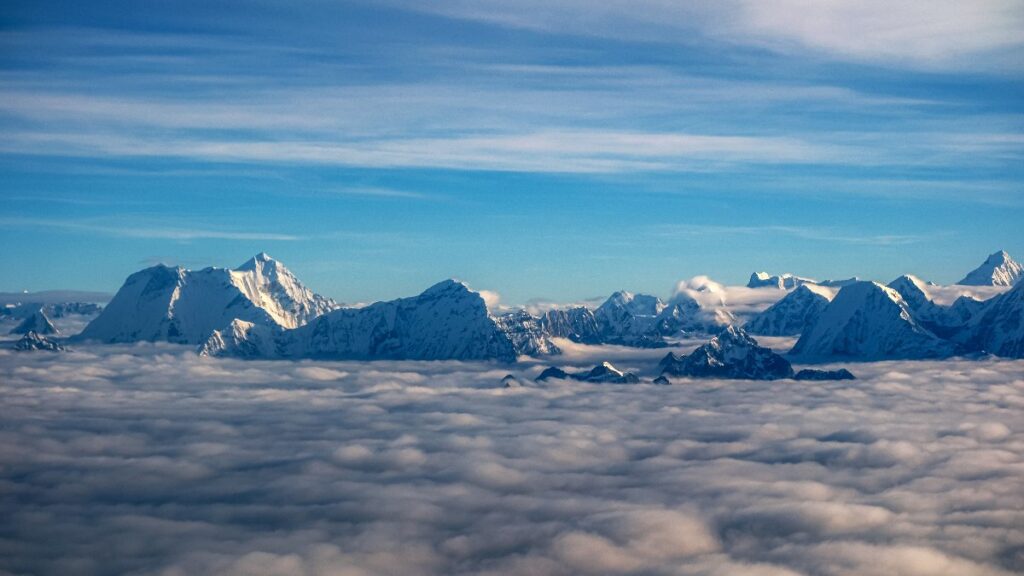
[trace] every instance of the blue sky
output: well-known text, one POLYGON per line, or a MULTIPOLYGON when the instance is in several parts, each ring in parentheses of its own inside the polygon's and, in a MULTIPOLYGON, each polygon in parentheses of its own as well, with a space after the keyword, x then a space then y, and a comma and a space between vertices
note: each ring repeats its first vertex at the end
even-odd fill
POLYGON ((154 262, 232 266, 263 250, 283 261, 316 291, 350 302, 409 296, 446 277, 458 277, 516 304, 535 297, 570 302, 623 288, 666 295, 677 280, 705 273, 724 283, 743 283, 754 269, 824 277, 863 276, 887 281, 906 271, 939 282, 953 282, 998 248, 1024 258, 1024 1, 803 3, 793 1, 696 3, 559 0, 420 2, 264 2, 60 2, 4 3, 0 16, 0 290, 69 288, 114 291, 128 274, 154 262))

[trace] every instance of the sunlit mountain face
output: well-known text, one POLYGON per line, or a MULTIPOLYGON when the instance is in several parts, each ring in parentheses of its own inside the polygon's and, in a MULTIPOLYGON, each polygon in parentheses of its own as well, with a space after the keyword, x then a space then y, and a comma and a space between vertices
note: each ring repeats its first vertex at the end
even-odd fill
POLYGON ((1024 385, 1024 237, 1024 136, 1024 1, 696 2, 537 0, 138 3, 45 1, 4 5, 0 32, 0 575, 506 575, 1001 576, 1024 573, 1024 385))

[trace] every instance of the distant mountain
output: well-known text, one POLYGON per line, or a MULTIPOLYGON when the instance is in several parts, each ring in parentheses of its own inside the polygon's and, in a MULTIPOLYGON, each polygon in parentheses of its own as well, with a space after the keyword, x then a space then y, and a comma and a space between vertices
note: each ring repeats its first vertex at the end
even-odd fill
POLYGON ((599 344, 603 342, 604 336, 593 311, 583 306, 579 306, 561 310, 550 310, 540 317, 538 321, 541 329, 549 336, 569 339, 575 342, 587 344, 599 344))
POLYGON ((37 308, 33 312, 29 314, 13 329, 8 333, 13 334, 25 334, 34 333, 38 335, 54 335, 59 332, 41 308, 37 308))
POLYGON ((49 290, 34 292, 0 292, 0 305, 32 303, 42 305, 67 303, 72 302, 98 304, 107 303, 111 298, 111 294, 103 292, 98 292, 67 290, 49 290))
POLYGON ((860 281, 858 277, 852 277, 848 279, 826 280, 819 281, 814 279, 796 276, 792 274, 787 273, 780 275, 770 275, 766 272, 756 272, 751 275, 747 285, 748 288, 772 288, 789 290, 802 285, 815 285, 827 287, 842 287, 860 281))
POLYGON ((834 279, 825 280, 817 282, 818 286, 829 287, 842 287, 862 281, 859 277, 854 276, 850 278, 844 279, 834 279))
POLYGON ((639 378, 631 373, 621 371, 608 362, 603 363, 586 372, 568 373, 556 367, 546 368, 535 380, 541 382, 550 379, 569 379, 594 383, 634 384, 639 382, 639 378))
POLYGON ((804 284, 817 284, 816 280, 800 277, 787 273, 780 275, 770 275, 766 272, 756 272, 751 274, 750 278, 747 285, 748 288, 761 288, 792 289, 804 284))
POLYGON ((686 282, 681 283, 676 293, 664 307, 655 319, 655 330, 660 336, 669 338, 690 335, 697 333, 705 334, 718 332, 725 326, 735 323, 736 319, 727 308, 724 287, 703 275, 686 282))
POLYGON ((483 298, 463 284, 453 280, 446 280, 430 288, 418 296, 373 304, 362 308, 342 308, 326 314, 299 328, 275 331, 236 322, 229 329, 214 332, 200 349, 206 355, 281 358, 309 358, 361 360, 381 359, 430 360, 495 360, 511 362, 516 360, 515 346, 499 324, 489 315, 483 298))
POLYGON ((767 348, 761 346, 742 329, 730 325, 688 356, 680 356, 670 353, 659 364, 662 375, 735 379, 768 380, 790 378, 794 375, 791 365, 786 359, 767 348))
POLYGON ((787 336, 798 335, 815 322, 821 313, 828 305, 832 297, 831 291, 816 285, 803 284, 764 311, 750 319, 744 326, 744 330, 751 334, 769 336, 787 336))
POLYGON ((1015 358, 1024 358, 1024 282, 1019 282, 1014 288, 981 304, 972 316, 963 331, 953 338, 972 350, 988 352, 999 356, 1015 358))
POLYGON ((1024 267, 1012 259, 1006 251, 999 251, 992 254, 977 268, 969 273, 956 284, 962 285, 979 286, 1013 286, 1019 283, 1024 274, 1024 267))
POLYGON ((14 344, 13 349, 20 352, 27 351, 34 351, 39 350, 57 352, 67 350, 62 344, 52 341, 45 337, 33 331, 30 331, 14 344))
POLYGON ((810 359, 824 359, 836 357, 865 360, 931 358, 946 357, 959 352, 955 344, 941 339, 915 320, 910 308, 897 291, 877 283, 864 281, 844 287, 821 313, 815 323, 803 333, 789 354, 810 359))
POLYGON ((968 311, 963 308, 968 305, 968 301, 963 301, 955 308, 942 306, 935 303, 928 292, 929 284, 912 275, 904 275, 891 282, 888 286, 897 291, 906 303, 917 322, 940 337, 947 339, 961 329, 969 315, 964 316, 968 311))
POLYGON ((188 344, 203 344, 213 331, 224 328, 236 319, 256 325, 284 328, 292 328, 306 324, 309 320, 338 307, 332 300, 319 296, 305 287, 280 263, 261 253, 235 270, 220 268, 208 268, 196 271, 162 265, 154 266, 131 275, 100 315, 85 328, 78 339, 108 342, 164 341, 188 344))
POLYGON ((550 340, 550 336, 544 329, 539 319, 534 317, 524 310, 520 310, 499 316, 494 319, 498 327, 509 339, 518 355, 539 356, 560 354, 561 350, 550 340))
POLYGON ((607 343, 641 347, 656 347, 665 345, 654 329, 660 312, 665 308, 665 303, 656 297, 624 291, 620 291, 613 294, 599 307, 594 312, 603 343, 607 343))

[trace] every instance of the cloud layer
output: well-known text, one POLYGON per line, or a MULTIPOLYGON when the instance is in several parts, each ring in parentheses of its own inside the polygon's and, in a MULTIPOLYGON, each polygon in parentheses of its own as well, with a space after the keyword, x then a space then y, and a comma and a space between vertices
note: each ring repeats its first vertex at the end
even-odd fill
MULTIPOLYGON (((895 574, 1002 575, 1024 570, 1024 498, 1019 489, 1024 463, 1019 416, 1024 403, 1021 361, 883 363, 854 366, 860 381, 836 383, 692 381, 677 386, 558 384, 512 389, 496 388, 506 369, 484 364, 434 363, 268 363, 202 359, 179 347, 147 346, 87 348, 61 355, 0 353, 0 396, 5 425, 0 431, 0 515, 0 571, 48 574, 498 574, 895 574)), ((520 366, 523 378, 534 376, 541 366, 520 366)))

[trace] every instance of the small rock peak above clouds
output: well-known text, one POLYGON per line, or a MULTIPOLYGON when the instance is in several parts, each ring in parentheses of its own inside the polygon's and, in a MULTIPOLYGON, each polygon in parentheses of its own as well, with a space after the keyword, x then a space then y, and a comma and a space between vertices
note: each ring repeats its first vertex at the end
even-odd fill
POLYGON ((816 285, 802 284, 767 309, 751 318, 744 326, 744 330, 751 334, 767 336, 788 336, 799 335, 816 321, 823 310, 827 307, 833 296, 831 290, 816 285))
POLYGON ((20 352, 29 351, 37 351, 37 350, 58 352, 67 350, 64 345, 57 343, 34 331, 29 331, 19 340, 14 344, 13 349, 20 352))
POLYGON ((855 380, 856 378, 849 370, 845 369, 829 370, 807 369, 803 369, 795 374, 794 379, 800 381, 823 381, 846 380, 855 380))
POLYGON ((864 281, 843 287, 836 296, 821 313, 815 323, 803 333, 790 354, 810 359, 823 359, 837 357, 863 360, 933 358, 948 357, 958 352, 958 346, 940 338, 916 321, 908 304, 896 290, 874 282, 864 281))
POLYGON ((969 273, 956 284, 962 285, 977 286, 1013 286, 1019 283, 1024 275, 1024 266, 1013 260, 1006 251, 1000 250, 988 256, 986 260, 977 268, 969 273))
POLYGON ((503 388, 520 388, 524 386, 523 382, 518 378, 514 375, 510 373, 503 377, 500 382, 500 386, 503 388))
POLYGON ((608 362, 603 362, 588 371, 569 373, 557 367, 550 367, 546 369, 536 378, 537 383, 551 379, 574 380, 593 383, 603 383, 632 384, 639 383, 639 378, 631 373, 621 371, 608 362))
POLYGON ((767 348, 761 346, 742 329, 734 326, 728 326, 707 343, 699 347, 688 356, 680 356, 670 353, 658 364, 663 376, 705 377, 716 378, 761 380, 770 380, 793 377, 793 371, 789 361, 767 348))
POLYGON ((38 335, 54 335, 60 333, 52 323, 45 313, 42 308, 37 308, 30 313, 14 328, 8 333, 13 334, 25 334, 34 333, 38 335))

